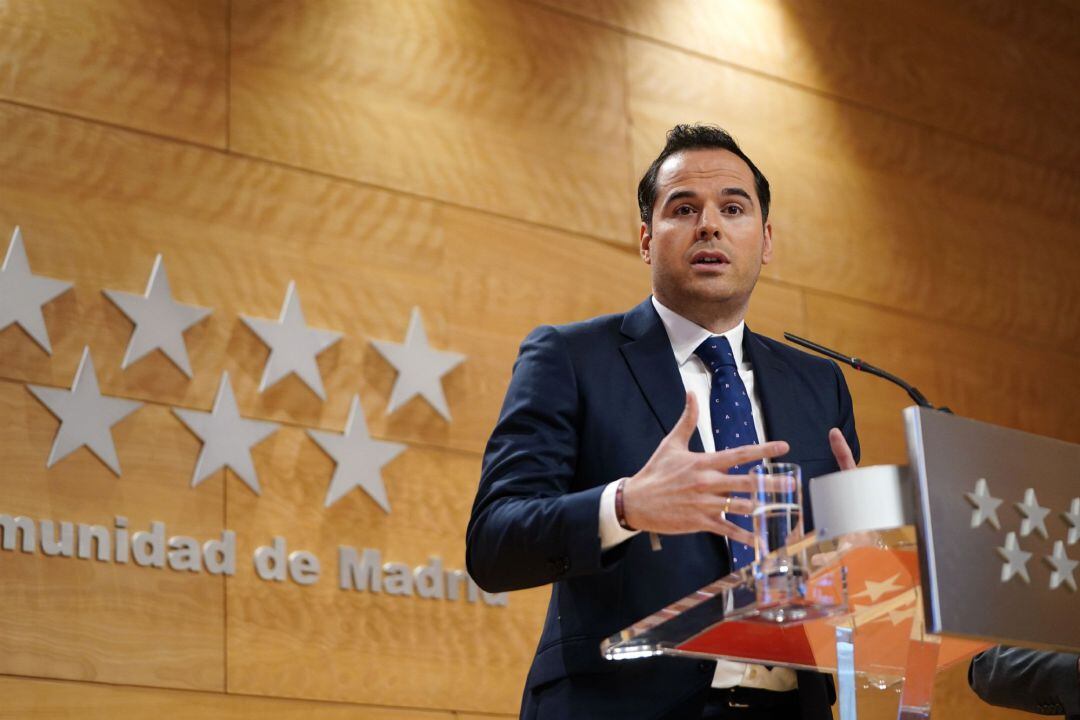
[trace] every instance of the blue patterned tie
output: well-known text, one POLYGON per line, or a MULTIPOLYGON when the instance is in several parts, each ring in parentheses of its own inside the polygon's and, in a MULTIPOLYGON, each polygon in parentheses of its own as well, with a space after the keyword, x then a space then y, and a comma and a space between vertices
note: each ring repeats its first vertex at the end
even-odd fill
MULTIPOLYGON (((714 336, 705 340, 695 351, 712 375, 711 393, 709 404, 715 449, 719 451, 758 442, 749 396, 739 374, 729 341, 724 336, 714 336)), ((732 572, 754 561, 754 547, 729 539, 732 556, 732 572)), ((752 522, 749 516, 738 514, 729 514, 728 519, 739 527, 752 531, 752 522)), ((734 466, 728 470, 727 474, 747 474, 751 467, 760 463, 755 462, 734 466)))

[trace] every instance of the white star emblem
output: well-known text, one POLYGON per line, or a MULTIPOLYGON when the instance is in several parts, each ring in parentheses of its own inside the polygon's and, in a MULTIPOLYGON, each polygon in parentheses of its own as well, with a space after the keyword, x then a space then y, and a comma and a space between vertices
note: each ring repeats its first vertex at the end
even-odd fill
POLYGON ((20 227, 15 227, 3 265, 0 269, 0 331, 15 322, 47 353, 51 355, 51 346, 41 307, 72 287, 71 283, 32 274, 22 241, 20 227))
POLYGON ((1075 544, 1080 538, 1080 498, 1073 498, 1071 502, 1070 510, 1062 514, 1062 518, 1072 527, 1068 530, 1067 541, 1069 545, 1075 544))
POLYGON ((979 527, 985 520, 995 529, 1000 530, 1001 526, 997 514, 997 509, 1002 503, 1001 499, 990 496, 985 478, 980 478, 976 483, 974 493, 966 493, 965 496, 975 509, 972 513, 971 525, 972 529, 979 527))
POLYGON ((894 627, 907 620, 913 620, 916 612, 916 607, 914 602, 910 602, 902 605, 896 609, 890 610, 871 621, 865 624, 871 624, 888 621, 894 627))
POLYGON ((865 584, 865 589, 860 593, 852 595, 852 599, 863 597, 867 597, 870 603, 876 603, 882 596, 906 589, 905 587, 900 585, 895 582, 901 575, 898 573, 882 582, 867 580, 865 584))
POLYGON ((245 419, 240 416, 227 372, 222 375, 212 411, 208 412, 173 408, 174 413, 203 443, 192 478, 191 486, 195 487, 212 474, 227 466, 258 496, 261 492, 259 482, 250 454, 250 448, 275 432, 279 426, 273 422, 245 419))
POLYGON ((1077 584, 1073 573, 1080 561, 1070 559, 1065 553, 1064 544, 1061 540, 1055 541, 1053 554, 1044 558, 1045 562, 1052 568, 1050 583, 1050 590, 1057 589, 1060 585, 1065 584, 1073 591, 1077 592, 1077 584))
POLYGON ((445 420, 450 421, 451 417, 441 383, 441 377, 465 360, 465 356, 459 353, 435 350, 429 346, 419 308, 413 308, 404 344, 400 344, 381 340, 372 340, 372 345, 399 373, 393 387, 386 414, 392 413, 416 395, 422 396, 445 420))
POLYGON ((70 390, 65 390, 33 385, 26 386, 61 422, 46 467, 51 467, 57 462, 84 445, 119 477, 121 471, 110 428, 143 405, 139 402, 101 395, 89 347, 85 347, 70 390))
POLYGON ((183 332, 210 314, 210 309, 174 302, 162 255, 157 254, 145 293, 141 295, 113 290, 102 291, 135 325, 122 364, 123 370, 155 349, 159 350, 190 379, 193 373, 183 337, 183 332))
POLYGON ((338 341, 343 335, 333 331, 311 328, 306 323, 294 281, 290 281, 278 321, 241 316, 244 323, 271 349, 259 387, 261 393, 291 373, 295 373, 321 400, 327 399, 315 357, 338 341))
POLYGON ((1023 538, 1031 533, 1034 528, 1044 539, 1048 539, 1048 532, 1044 521, 1050 510, 1039 505, 1033 488, 1029 488, 1025 491, 1023 503, 1015 503, 1016 509, 1026 517, 1021 521, 1020 533, 1023 538))
POLYGON ((1004 547, 997 548, 999 554, 1005 562, 1001 571, 1001 582, 1008 582, 1017 573, 1025 583, 1030 583, 1030 579, 1026 565, 1032 554, 1019 548, 1015 532, 1011 531, 1007 534, 1004 547))
POLYGON ((390 506, 380 469, 406 449, 404 444, 374 440, 370 436, 358 395, 354 394, 344 434, 313 430, 307 430, 309 435, 335 462, 336 466, 325 500, 325 506, 330 507, 355 487, 361 487, 386 513, 390 513, 390 506))

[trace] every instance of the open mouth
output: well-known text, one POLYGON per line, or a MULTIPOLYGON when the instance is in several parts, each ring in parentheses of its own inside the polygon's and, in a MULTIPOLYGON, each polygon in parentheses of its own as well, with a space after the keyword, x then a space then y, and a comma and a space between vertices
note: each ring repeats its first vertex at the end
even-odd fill
POLYGON ((724 253, 718 251, 704 250, 694 254, 691 259, 691 264, 696 267, 719 267, 725 265, 730 264, 730 261, 724 253))

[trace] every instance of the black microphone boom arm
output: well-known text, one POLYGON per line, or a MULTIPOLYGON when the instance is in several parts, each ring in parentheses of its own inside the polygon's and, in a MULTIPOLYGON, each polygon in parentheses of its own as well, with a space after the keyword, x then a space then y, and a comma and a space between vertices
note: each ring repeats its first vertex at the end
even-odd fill
POLYGON ((893 383, 904 389, 911 398, 918 406, 942 411, 951 414, 951 410, 945 407, 935 408, 917 388, 898 377, 888 372, 874 366, 856 357, 847 356, 811 341, 784 331, 784 337, 790 341, 818 353, 851 366, 855 369, 864 372, 880 377, 893 383))

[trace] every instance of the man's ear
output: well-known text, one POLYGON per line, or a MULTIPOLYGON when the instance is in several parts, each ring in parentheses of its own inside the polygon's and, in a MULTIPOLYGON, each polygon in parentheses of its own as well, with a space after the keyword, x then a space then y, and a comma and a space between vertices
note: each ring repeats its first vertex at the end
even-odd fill
POLYGON ((772 243, 771 222, 766 222, 763 231, 762 262, 763 265, 767 264, 771 261, 773 249, 772 243))
POLYGON ((640 228, 639 252, 644 262, 651 265, 651 256, 650 252, 651 236, 648 226, 645 222, 642 222, 640 228))

